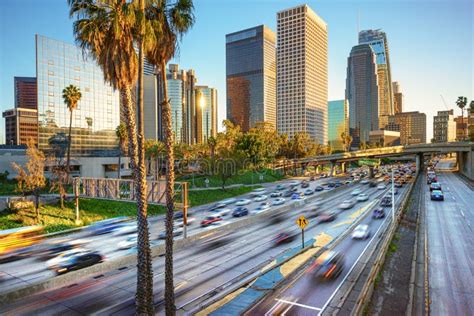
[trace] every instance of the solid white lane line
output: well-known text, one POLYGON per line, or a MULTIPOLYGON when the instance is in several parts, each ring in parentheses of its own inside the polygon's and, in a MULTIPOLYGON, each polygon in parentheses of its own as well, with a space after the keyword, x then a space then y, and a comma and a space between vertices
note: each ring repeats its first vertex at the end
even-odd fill
POLYGON ((273 314, 271 313, 278 308, 278 307, 282 305, 282 302, 279 302, 275 303, 271 309, 265 313, 265 316, 269 316, 273 314))
MULTIPOLYGON (((294 302, 289 301, 280 299, 276 299, 277 301, 288 304, 292 305, 309 309, 321 311, 323 309, 315 307, 298 303, 296 301, 294 302)), ((290 309, 288 309, 281 315, 283 315, 290 309)))

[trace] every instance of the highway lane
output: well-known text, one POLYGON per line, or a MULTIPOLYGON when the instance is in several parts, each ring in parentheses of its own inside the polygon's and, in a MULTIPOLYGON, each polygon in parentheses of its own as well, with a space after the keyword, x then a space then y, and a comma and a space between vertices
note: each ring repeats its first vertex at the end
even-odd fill
MULTIPOLYGON (((2 289, 12 289, 23 286, 28 283, 35 282, 53 277, 55 273, 47 268, 46 261, 32 257, 23 259, 7 263, 0 264, 0 272, 3 276, 0 281, 2 289)), ((77 239, 89 240, 85 248, 98 250, 109 260, 129 254, 130 250, 122 250, 118 249, 118 244, 122 241, 126 240, 131 235, 118 235, 110 234, 95 236, 90 236, 83 232, 79 232, 67 236, 67 240, 79 240, 77 239)), ((194 224, 188 226, 188 236, 203 231, 199 224, 204 217, 212 214, 206 211, 215 203, 191 208, 189 209, 190 216, 195 218, 194 224)), ((150 223, 150 237, 155 246, 164 242, 157 239, 158 235, 164 231, 163 217, 153 217, 149 219, 150 223)), ((267 190, 268 196, 280 184, 287 185, 296 179, 290 179, 282 181, 262 184, 267 190)), ((336 178, 325 178, 309 182, 311 190, 323 183, 336 180, 336 178)), ((256 209, 261 202, 254 202, 250 193, 236 198, 247 198, 253 201, 245 206, 250 210, 256 209)), ((222 224, 230 223, 239 219, 227 216, 222 224)), ((56 238, 48 239, 48 243, 65 239, 65 236, 56 238)), ((233 210, 236 205, 229 205, 229 208, 233 210)), ((337 179, 343 181, 347 177, 342 177, 337 179)), ((315 192, 315 197, 322 192, 315 192)), ((271 201, 274 199, 269 197, 267 201, 271 201)), ((290 198, 286 198, 286 205, 290 198)), ((299 191, 305 191, 299 187, 299 191)), ((212 226, 205 229, 212 229, 212 226)), ((183 238, 179 236, 176 238, 183 238)))
MULTIPOLYGON (((290 244, 274 247, 272 240, 276 233, 293 229, 296 227, 295 220, 301 214, 293 210, 286 221, 270 226, 264 223, 243 229, 234 233, 228 243, 213 245, 202 243, 177 251, 175 257, 175 280, 177 296, 177 307, 182 306, 191 300, 223 283, 238 277, 246 271, 259 264, 263 264, 270 261, 284 250, 299 245, 301 241, 298 237, 290 244)), ((133 313, 133 301, 136 284, 136 271, 133 267, 123 271, 114 271, 96 279, 88 279, 74 286, 49 291, 40 295, 25 298, 2 309, 0 313, 8 312, 16 315, 31 312, 49 314, 75 312, 88 314, 90 313, 111 314, 115 311, 119 314, 133 313)), ((362 207, 369 202, 359 203, 353 210, 342 212, 336 222, 317 225, 311 223, 307 231, 307 236, 316 236, 325 230, 334 234, 343 232, 350 222, 351 218, 358 208, 362 207)), ((154 278, 155 302, 160 313, 163 290, 163 258, 155 258, 153 266, 155 273, 154 278)), ((348 187, 328 198, 324 207, 334 210, 341 201, 347 198, 348 193, 355 187, 348 187)), ((373 188, 366 188, 371 195, 379 195, 383 193, 373 188)), ((207 238, 204 242, 209 242, 207 238)))
MULTIPOLYGON (((247 313, 247 315, 317 315, 323 311, 348 277, 353 268, 362 256, 366 255, 366 251, 371 243, 380 235, 384 233, 383 226, 385 222, 391 220, 391 208, 385 208, 386 216, 384 219, 372 219, 370 210, 360 224, 369 224, 371 234, 369 238, 365 240, 353 240, 350 235, 337 245, 334 250, 344 255, 344 270, 336 279, 323 281, 315 277, 314 267, 310 266, 303 271, 298 275, 284 288, 269 296, 247 313)), ((396 196, 396 205, 399 205, 403 197, 408 192, 408 185, 405 185, 396 196)))
POLYGON ((445 201, 430 201, 429 188, 426 184, 425 201, 428 248, 428 265, 430 309, 432 315, 474 315, 474 240, 473 236, 474 224, 474 192, 453 173, 438 173, 438 179, 444 193, 445 201))

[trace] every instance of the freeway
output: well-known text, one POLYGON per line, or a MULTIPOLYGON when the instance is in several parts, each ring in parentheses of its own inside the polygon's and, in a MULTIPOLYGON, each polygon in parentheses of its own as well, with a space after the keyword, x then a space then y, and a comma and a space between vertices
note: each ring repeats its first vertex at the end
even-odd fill
MULTIPOLYGON (((40 260, 34 256, 30 256, 21 260, 0 264, 0 278, 1 290, 11 290, 23 286, 30 283, 44 280, 54 277, 55 273, 48 268, 46 260, 40 260)), ((134 248, 120 249, 119 244, 131 236, 127 234, 116 233, 101 235, 91 235, 86 232, 72 233, 66 237, 49 238, 46 242, 51 243, 61 241, 69 242, 74 241, 84 241, 87 249, 99 250, 101 254, 105 256, 106 260, 112 260, 119 257, 127 255, 136 251, 134 248)), ((194 220, 194 224, 188 226, 188 236, 203 231, 199 224, 204 217, 212 214, 208 211, 214 203, 211 204, 190 208, 189 213, 194 220)), ((150 237, 152 246, 162 244, 164 242, 157 237, 164 231, 163 217, 153 217, 149 219, 150 227, 150 237)), ((275 191, 275 188, 278 184, 288 186, 289 182, 296 181, 291 179, 273 183, 262 184, 268 193, 275 191)), ((236 198, 245 198, 251 201, 246 207, 252 212, 262 203, 252 200, 252 194, 246 194, 236 198)), ((311 190, 319 185, 336 179, 317 179, 319 180, 309 182, 311 190)), ((228 215, 220 225, 224 225, 239 220, 228 215)), ((203 229, 213 229, 217 223, 203 229)), ((338 179, 341 181, 347 179, 342 177, 338 179)), ((316 192, 314 196, 321 194, 321 192, 316 192)), ((286 198, 286 205, 290 198, 286 198)), ((134 222, 130 222, 131 225, 136 225, 134 222)), ((268 201, 274 200, 269 198, 268 201)), ((179 236, 176 238, 183 238, 179 236)))
MULTIPOLYGON (((429 286, 430 312, 434 315, 474 315, 474 240, 473 236, 474 222, 474 192, 457 176, 450 172, 441 172, 436 175, 444 193, 445 201, 431 201, 428 186, 426 186, 425 201, 428 248, 428 264, 429 286)), ((441 160, 435 168, 446 169, 449 162, 441 160)))
MULTIPOLYGON (((213 236, 213 232, 209 230, 209 237, 175 252, 175 280, 176 302, 179 313, 184 314, 194 307, 193 302, 202 294, 211 291, 222 284, 237 280, 244 273, 255 267, 264 266, 285 250, 299 245, 302 241, 297 237, 290 243, 276 246, 273 240, 278 232, 298 232, 295 222, 296 218, 302 214, 301 210, 295 210, 284 214, 288 217, 283 221, 272 223, 258 223, 223 236, 213 236)), ((0 309, 0 314, 4 313, 14 315, 33 313, 40 314, 108 314, 134 314, 134 296, 136 285, 136 267, 130 267, 94 276, 66 287, 51 290, 24 298, 0 309)), ((358 184, 332 193, 320 208, 334 211, 340 203, 348 197, 350 190, 361 187, 372 197, 369 201, 357 203, 353 210, 341 212, 335 222, 317 225, 316 220, 312 220, 311 207, 306 212, 311 224, 306 228, 306 236, 318 236, 324 234, 335 237, 345 231, 355 219, 363 214, 362 210, 386 192, 358 184)), ((153 263, 154 277, 155 305, 158 313, 162 313, 162 309, 164 258, 155 258, 153 263)))
MULTIPOLYGON (((387 216, 383 219, 372 219, 371 212, 367 212, 360 224, 369 226, 370 232, 369 238, 362 240, 355 240, 349 235, 334 248, 334 252, 342 254, 344 259, 344 268, 341 274, 334 279, 330 280, 324 280, 317 278, 315 273, 316 267, 312 264, 305 267, 291 280, 285 286, 266 298, 250 310, 246 315, 318 315, 322 313, 347 279, 359 260, 365 255, 368 248, 378 237, 384 233, 388 225, 384 225, 386 221, 391 221, 390 208, 385 209, 387 216)), ((398 207, 401 201, 408 191, 408 185, 405 186, 396 197, 396 206, 398 207)))

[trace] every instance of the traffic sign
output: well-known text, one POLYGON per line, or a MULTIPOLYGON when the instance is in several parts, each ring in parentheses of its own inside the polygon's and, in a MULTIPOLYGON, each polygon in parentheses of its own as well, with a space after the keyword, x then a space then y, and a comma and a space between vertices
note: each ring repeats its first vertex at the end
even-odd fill
POLYGON ((298 226, 302 229, 304 229, 308 224, 309 222, 302 214, 297 220, 296 222, 298 226))

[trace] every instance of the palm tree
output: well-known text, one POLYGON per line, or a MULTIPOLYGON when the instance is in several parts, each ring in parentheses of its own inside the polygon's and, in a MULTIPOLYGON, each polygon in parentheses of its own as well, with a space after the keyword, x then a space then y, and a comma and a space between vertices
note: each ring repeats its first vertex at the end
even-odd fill
POLYGON ((82 96, 79 88, 73 85, 69 85, 63 89, 62 93, 63 93, 62 97, 70 112, 69 136, 68 137, 67 157, 66 164, 66 171, 68 180, 69 180, 70 166, 70 153, 72 137, 72 116, 73 112, 77 107, 78 103, 82 96))
POLYGON ((178 43, 177 39, 182 37, 192 26, 194 22, 194 17, 193 13, 194 9, 192 0, 178 0, 172 4, 167 0, 151 0, 146 7, 146 17, 153 35, 155 45, 149 45, 148 41, 145 44, 145 54, 148 61, 159 69, 161 77, 163 96, 162 109, 166 139, 165 143, 167 155, 166 178, 166 200, 167 212, 166 216, 165 267, 165 311, 166 315, 172 315, 176 314, 175 307, 173 277, 173 222, 174 200, 174 167, 173 136, 171 113, 171 107, 168 97, 166 67, 167 62, 174 56, 178 48, 178 43))
POLYGON ((126 126, 123 122, 120 122, 116 129, 116 135, 119 140, 119 145, 118 166, 118 172, 117 176, 119 180, 121 177, 121 159, 122 153, 126 153, 127 144, 127 140, 128 134, 126 126))
POLYGON ((467 98, 462 96, 459 96, 457 102, 456 100, 456 105, 461 109, 462 115, 462 121, 461 121, 463 128, 463 135, 462 140, 466 139, 465 138, 464 118, 463 113, 464 115, 464 108, 466 107, 467 103, 467 98))
POLYGON ((95 59, 103 71, 105 81, 120 91, 122 108, 128 133, 129 153, 130 161, 136 186, 137 206, 137 226, 138 230, 137 247, 137 273, 136 314, 153 314, 153 278, 147 216, 146 181, 144 159, 139 159, 138 152, 138 139, 143 140, 143 129, 139 129, 138 136, 135 114, 135 107, 132 94, 138 75, 139 64, 134 45, 139 33, 142 29, 138 23, 143 21, 140 8, 135 1, 131 2, 123 0, 67 0, 70 7, 70 16, 78 17, 73 26, 75 39, 83 51, 95 59))

